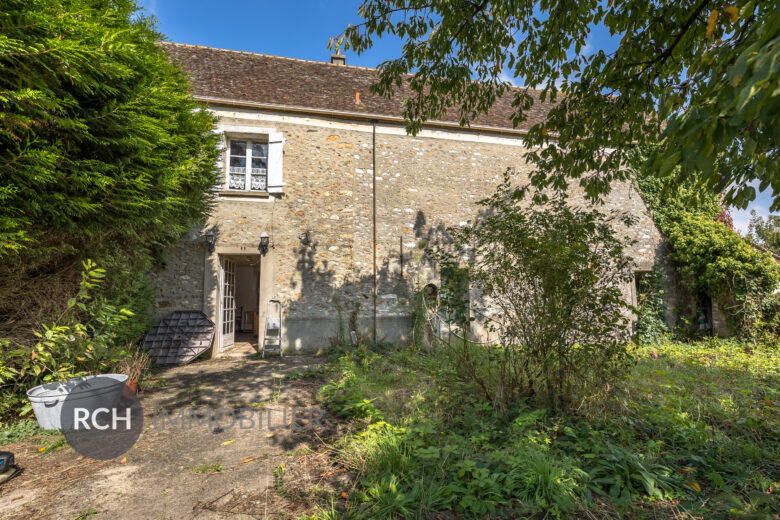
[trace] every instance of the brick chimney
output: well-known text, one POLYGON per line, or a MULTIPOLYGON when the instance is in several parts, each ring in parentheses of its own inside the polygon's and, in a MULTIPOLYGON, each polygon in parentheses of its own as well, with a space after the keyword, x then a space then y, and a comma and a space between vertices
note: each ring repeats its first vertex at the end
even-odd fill
POLYGON ((346 57, 340 53, 340 51, 336 54, 332 54, 331 57, 331 64, 338 65, 342 66, 346 64, 346 57))

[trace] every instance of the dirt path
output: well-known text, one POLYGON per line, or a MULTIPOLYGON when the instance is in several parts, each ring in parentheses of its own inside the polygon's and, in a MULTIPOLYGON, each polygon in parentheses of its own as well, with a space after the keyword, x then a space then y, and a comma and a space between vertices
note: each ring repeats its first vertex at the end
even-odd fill
MULTIPOLYGON (((315 395, 323 381, 309 375, 323 362, 319 357, 290 357, 282 359, 231 359, 204 361, 168 370, 159 376, 164 387, 139 394, 144 408, 144 433, 132 449, 116 460, 95 461, 81 457, 69 448, 42 454, 38 452, 39 444, 23 442, 3 448, 14 452, 23 473, 0 487, 0 519, 50 518, 55 519, 127 519, 296 518, 313 508, 314 501, 334 492, 338 495, 346 480, 345 470, 333 466, 322 441, 338 434, 339 424, 326 414, 321 418, 322 428, 307 429, 307 413, 299 413, 297 424, 305 428, 297 431, 285 428, 269 432, 266 415, 270 409, 273 428, 281 426, 284 410, 296 407, 305 408, 316 407, 315 395), (245 407, 264 412, 263 428, 214 430, 210 425, 195 423, 191 428, 168 425, 162 430, 160 419, 154 426, 154 411, 163 408, 173 415, 191 407, 202 410, 245 407)), ((231 422, 228 412, 219 423, 227 427, 231 422)))

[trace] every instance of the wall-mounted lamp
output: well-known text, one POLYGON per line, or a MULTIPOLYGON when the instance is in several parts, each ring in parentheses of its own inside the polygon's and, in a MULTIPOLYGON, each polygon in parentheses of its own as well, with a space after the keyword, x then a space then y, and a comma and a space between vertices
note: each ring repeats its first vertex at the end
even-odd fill
POLYGON ((260 237, 259 248, 261 255, 265 255, 268 251, 269 247, 270 239, 267 233, 263 232, 260 237))
POLYGON ((302 245, 307 246, 311 244, 311 240, 310 235, 308 230, 307 230, 302 233, 299 234, 298 237, 302 245))
POLYGON ((217 232, 216 226, 209 229, 203 233, 204 241, 206 244, 209 251, 213 253, 215 251, 215 247, 217 240, 217 232))

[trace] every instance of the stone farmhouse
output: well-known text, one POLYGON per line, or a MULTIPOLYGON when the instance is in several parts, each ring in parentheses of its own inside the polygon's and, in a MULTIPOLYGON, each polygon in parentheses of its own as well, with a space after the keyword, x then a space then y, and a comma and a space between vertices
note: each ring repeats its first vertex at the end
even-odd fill
MULTIPOLYGON (((166 268, 157 274, 156 312, 161 316, 175 309, 201 310, 218 325, 213 355, 261 342, 269 299, 280 299, 283 309, 283 343, 286 353, 326 348, 354 313, 363 332, 371 330, 375 308, 378 337, 402 341, 410 330, 411 293, 422 285, 437 282, 436 268, 423 262, 421 246, 441 235, 446 227, 457 225, 475 217, 477 201, 493 193, 508 167, 521 179, 531 169, 524 159, 523 127, 514 128, 510 121, 511 95, 499 100, 489 114, 477 117, 468 128, 459 126, 456 115, 427 123, 417 136, 406 135, 401 115, 401 96, 391 99, 372 96, 369 90, 378 73, 373 69, 345 65, 345 57, 336 55, 327 63, 189 45, 161 44, 190 76, 193 96, 207 105, 217 118, 223 156, 218 165, 222 173, 216 195, 217 201, 208 222, 166 253, 166 268), (376 249, 376 278, 374 274, 374 245, 376 249)), ((605 206, 630 212, 638 220, 633 226, 615 231, 636 241, 629 251, 639 273, 651 271, 663 258, 664 243, 640 196, 630 182, 615 183, 605 206)), ((544 119, 550 105, 536 102, 524 128, 544 119)), ((675 296, 670 269, 667 296, 673 309, 675 296)), ((635 284, 625 288, 627 298, 636 301, 635 284)))

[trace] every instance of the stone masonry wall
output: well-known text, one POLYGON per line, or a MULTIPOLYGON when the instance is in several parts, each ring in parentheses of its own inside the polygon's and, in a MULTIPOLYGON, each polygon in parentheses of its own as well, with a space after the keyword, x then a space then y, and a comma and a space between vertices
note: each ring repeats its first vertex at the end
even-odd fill
POLYGON ((156 315, 162 316, 174 310, 201 310, 203 302, 204 256, 206 249, 205 245, 197 239, 197 234, 191 232, 185 239, 178 244, 167 249, 166 254, 166 268, 154 273, 158 289, 155 300, 156 315))
MULTIPOLYGON (((250 244, 255 250, 262 232, 269 233, 273 247, 261 269, 273 268, 273 295, 282 299, 285 309, 287 346, 294 350, 324 347, 337 330, 340 312, 342 321, 355 306, 360 306, 364 328, 371 310, 372 264, 372 137, 370 124, 340 124, 318 119, 305 120, 226 108, 215 110, 224 124, 271 128, 284 133, 284 196, 277 198, 240 199, 221 197, 209 222, 219 225, 218 248, 250 244), (304 246, 299 237, 307 231, 312 243, 304 246)), ((411 290, 437 277, 431 266, 421 261, 421 246, 445 238, 447 226, 456 226, 476 217, 477 201, 493 193, 507 168, 514 168, 516 182, 526 181, 530 166, 522 158, 526 150, 513 138, 488 138, 464 131, 417 137, 404 135, 395 128, 378 125, 376 140, 377 186, 377 224, 379 287, 378 310, 381 333, 391 339, 402 339, 408 322, 411 290)), ((615 184, 603 207, 631 212, 638 220, 631 228, 619 227, 616 232, 637 241, 629 250, 640 271, 651 269, 661 251, 661 237, 636 189, 626 182, 615 184)), ((168 270, 157 278, 162 288, 157 306, 195 304, 203 295, 203 246, 181 245, 168 252, 168 270)), ((582 198, 574 188, 574 200, 582 198)))

